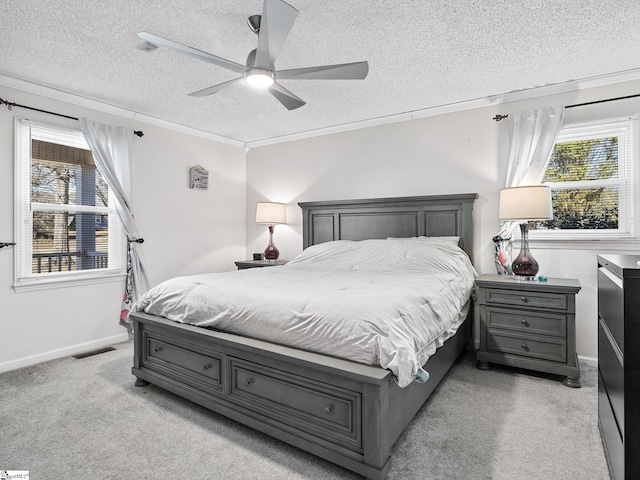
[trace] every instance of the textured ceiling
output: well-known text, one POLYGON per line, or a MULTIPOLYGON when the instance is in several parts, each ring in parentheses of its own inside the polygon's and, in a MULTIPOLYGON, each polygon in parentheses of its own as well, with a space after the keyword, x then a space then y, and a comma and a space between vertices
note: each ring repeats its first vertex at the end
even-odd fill
POLYGON ((289 112, 272 96, 240 83, 205 98, 190 97, 186 94, 237 77, 233 72, 163 48, 148 53, 135 49, 141 42, 136 33, 144 30, 243 64, 249 51, 256 47, 257 38, 246 25, 246 17, 262 12, 262 0, 113 0, 106 2, 79 0, 4 0, 0 6, 0 75, 66 92, 168 122, 214 134, 243 144, 494 96, 525 89, 640 69, 640 0, 595 0, 392 0, 388 1, 338 0, 289 0, 300 13, 276 61, 276 69, 283 69, 368 60, 370 69, 366 80, 282 80, 283 85, 308 103, 303 107, 289 112))

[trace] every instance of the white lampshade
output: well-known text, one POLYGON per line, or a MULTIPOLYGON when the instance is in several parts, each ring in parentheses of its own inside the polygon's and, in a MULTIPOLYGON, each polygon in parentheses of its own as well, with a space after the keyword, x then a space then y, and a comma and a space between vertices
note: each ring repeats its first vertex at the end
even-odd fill
POLYGON ((537 185, 535 186, 528 186, 505 188, 500 191, 499 212, 499 220, 530 221, 549 220, 553 218, 551 195, 551 189, 547 186, 537 185))
POLYGON ((286 204, 282 203, 266 202, 257 202, 256 217, 255 222, 258 224, 266 224, 271 225, 282 224, 286 224, 286 204))

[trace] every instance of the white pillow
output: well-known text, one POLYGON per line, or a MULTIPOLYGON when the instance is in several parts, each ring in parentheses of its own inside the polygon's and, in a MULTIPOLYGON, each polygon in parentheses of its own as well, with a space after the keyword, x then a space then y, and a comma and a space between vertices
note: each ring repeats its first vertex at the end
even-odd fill
POLYGON ((402 238, 388 237, 387 240, 398 241, 414 241, 416 240, 428 242, 443 242, 452 243, 456 245, 460 245, 459 244, 460 237, 456 236, 440 236, 434 237, 421 236, 417 237, 412 237, 402 238))

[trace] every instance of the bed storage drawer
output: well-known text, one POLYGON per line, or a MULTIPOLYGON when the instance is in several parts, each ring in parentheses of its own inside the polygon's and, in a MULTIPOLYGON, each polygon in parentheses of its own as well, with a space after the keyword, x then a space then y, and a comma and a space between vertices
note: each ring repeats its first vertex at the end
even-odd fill
POLYGON ((145 349, 143 359, 143 363, 145 367, 159 372, 182 381, 187 381, 190 385, 201 388, 213 389, 222 392, 223 388, 222 373, 223 355, 208 351, 202 351, 195 346, 177 345, 171 340, 155 333, 146 334, 145 349))
POLYGON ((567 298, 565 294, 561 294, 537 292, 532 292, 512 291, 500 289, 488 288, 485 294, 485 300, 487 305, 518 305, 529 308, 538 308, 546 310, 551 309, 565 311, 567 308, 567 298))
POLYGON ((550 335, 566 337, 567 326, 566 315, 561 314, 539 313, 527 310, 513 309, 507 309, 496 307, 487 307, 486 323, 488 328, 497 328, 530 333, 535 334, 550 335))
POLYGON ((499 332, 487 330, 487 350, 489 351, 506 353, 559 362, 566 362, 567 357, 566 352, 566 341, 560 338, 536 336, 530 336, 519 334, 512 334, 502 331, 499 332))
POLYGON ((295 429, 299 435, 318 437, 356 451, 361 448, 361 427, 360 423, 361 407, 361 394, 319 382, 312 382, 307 378, 302 378, 286 372, 234 358, 229 358, 230 384, 229 395, 237 405, 245 405, 252 410, 271 420, 281 428, 295 429))

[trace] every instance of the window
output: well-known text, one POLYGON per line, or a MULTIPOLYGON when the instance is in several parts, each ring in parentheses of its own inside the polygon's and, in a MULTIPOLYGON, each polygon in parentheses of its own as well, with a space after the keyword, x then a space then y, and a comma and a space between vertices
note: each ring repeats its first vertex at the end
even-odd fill
POLYGON ((637 228, 634 217, 636 209, 634 193, 637 189, 637 155, 634 139, 635 121, 626 119, 617 121, 571 126, 562 129, 541 182, 551 187, 554 219, 532 225, 532 238, 611 239, 637 238, 637 228))
POLYGON ((16 118, 16 276, 15 287, 72 280, 85 281, 91 278, 124 273, 124 240, 112 197, 106 184, 96 167, 90 150, 81 132, 32 122, 16 118))

